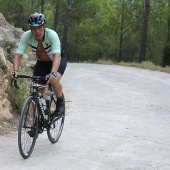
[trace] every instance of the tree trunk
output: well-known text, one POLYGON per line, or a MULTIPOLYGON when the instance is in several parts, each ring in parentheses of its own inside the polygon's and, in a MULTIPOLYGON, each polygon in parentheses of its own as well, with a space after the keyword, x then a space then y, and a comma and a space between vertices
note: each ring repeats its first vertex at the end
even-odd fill
MULTIPOLYGON (((75 47, 74 54, 74 61, 79 62, 80 60, 78 53, 78 42, 80 35, 79 37, 79 33, 77 34, 76 35, 75 47)), ((77 26, 78 28, 80 23, 79 19, 78 17, 77 26)))
POLYGON ((145 61, 146 55, 146 50, 147 40, 148 28, 149 16, 150 4, 149 0, 145 0, 145 2, 143 10, 143 18, 141 32, 141 37, 140 42, 139 53, 138 62, 141 63, 143 61, 145 61))
POLYGON ((31 13, 34 12, 34 2, 35 1, 31 0, 31 13))
POLYGON ((19 23, 21 28, 23 28, 24 22, 24 13, 22 4, 20 4, 20 9, 19 14, 20 12, 20 17, 18 17, 19 19, 19 23))
POLYGON ((41 13, 44 13, 44 0, 41 0, 41 13))
POLYGON ((125 6, 124 0, 123 0, 122 5, 122 9, 121 20, 120 33, 120 39, 119 52, 118 62, 121 62, 122 60, 122 54, 123 40, 123 34, 124 20, 124 4, 125 6))
POLYGON ((76 43, 75 41, 76 45, 74 53, 74 61, 79 62, 78 51, 78 37, 76 37, 76 43))
POLYGON ((65 48, 66 53, 67 51, 67 42, 68 38, 69 24, 69 19, 71 12, 72 0, 68 0, 67 2, 68 6, 67 4, 67 9, 64 25, 64 29, 62 43, 65 48))
POLYGON ((168 19, 168 32, 167 35, 168 33, 167 38, 167 42, 170 43, 170 16, 168 19))
POLYGON ((59 9, 59 4, 57 0, 55 9, 54 14, 54 19, 53 28, 56 32, 57 30, 57 26, 58 22, 59 12, 58 13, 59 9))

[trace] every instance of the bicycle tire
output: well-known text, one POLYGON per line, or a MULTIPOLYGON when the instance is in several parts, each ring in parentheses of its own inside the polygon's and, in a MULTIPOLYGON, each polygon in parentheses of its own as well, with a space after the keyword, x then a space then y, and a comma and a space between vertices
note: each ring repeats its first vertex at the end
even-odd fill
MULTIPOLYGON (((51 124, 50 128, 47 129, 47 135, 49 140, 52 144, 56 143, 59 139, 61 135, 63 129, 65 117, 65 99, 63 94, 64 105, 64 109, 62 115, 59 117, 54 118, 54 119, 51 124)), ((50 110, 52 114, 56 105, 55 103, 55 99, 52 97, 51 103, 50 106, 50 110)))
POLYGON ((24 159, 28 158, 31 154, 34 148, 36 141, 38 133, 38 119, 36 113, 36 105, 34 101, 33 96, 29 96, 26 100, 23 107, 20 118, 19 122, 18 131, 18 145, 20 154, 24 159))

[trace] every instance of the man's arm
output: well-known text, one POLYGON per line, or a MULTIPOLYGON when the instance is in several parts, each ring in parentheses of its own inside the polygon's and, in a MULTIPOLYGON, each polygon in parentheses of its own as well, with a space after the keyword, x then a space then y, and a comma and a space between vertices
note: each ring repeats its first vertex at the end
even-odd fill
POLYGON ((53 56, 53 61, 52 68, 51 72, 57 72, 60 64, 61 58, 61 54, 59 53, 54 53, 53 56))
POLYGON ((18 71, 19 66, 21 58, 22 58, 22 55, 17 53, 16 52, 13 62, 13 67, 14 71, 18 71))
POLYGON ((16 52, 13 62, 13 70, 10 74, 12 79, 16 79, 17 77, 18 70, 21 58, 22 58, 22 55, 17 53, 16 52), (14 71, 14 75, 13 73, 14 71))

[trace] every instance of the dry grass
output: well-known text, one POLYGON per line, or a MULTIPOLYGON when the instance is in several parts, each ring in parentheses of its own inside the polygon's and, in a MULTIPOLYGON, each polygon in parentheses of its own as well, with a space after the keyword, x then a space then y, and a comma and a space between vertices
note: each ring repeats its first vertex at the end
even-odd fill
POLYGON ((142 62, 141 64, 133 62, 134 63, 126 63, 124 62, 116 63, 110 60, 104 61, 106 60, 99 60, 95 63, 99 64, 114 65, 120 65, 122 66, 133 67, 146 69, 158 71, 169 73, 170 73, 170 67, 165 67, 157 66, 151 62, 147 61, 146 62, 142 62))

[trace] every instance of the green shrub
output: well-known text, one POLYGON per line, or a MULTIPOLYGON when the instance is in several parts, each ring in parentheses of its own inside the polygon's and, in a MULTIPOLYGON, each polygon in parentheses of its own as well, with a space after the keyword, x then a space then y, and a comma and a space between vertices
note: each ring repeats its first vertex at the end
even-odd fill
MULTIPOLYGON (((17 83, 19 87, 19 89, 15 88, 15 86, 14 85, 9 87, 8 92, 9 99, 11 103, 12 108, 13 108, 16 112, 21 113, 22 108, 26 98, 27 98, 27 97, 29 93, 29 86, 27 85, 28 83, 27 84, 27 79, 17 79, 17 83)), ((19 74, 27 74, 25 70, 26 69, 19 69, 19 74)))
POLYGON ((130 67, 133 67, 147 69, 161 71, 163 72, 170 73, 170 67, 168 66, 164 67, 155 65, 155 64, 149 61, 146 61, 139 64, 140 63, 132 62, 124 62, 116 63, 110 60, 99 60, 95 63, 99 64, 103 64, 112 65, 112 64, 130 67))
POLYGON ((170 66, 170 44, 168 44, 164 47, 163 52, 162 65, 163 67, 168 66, 170 66))

